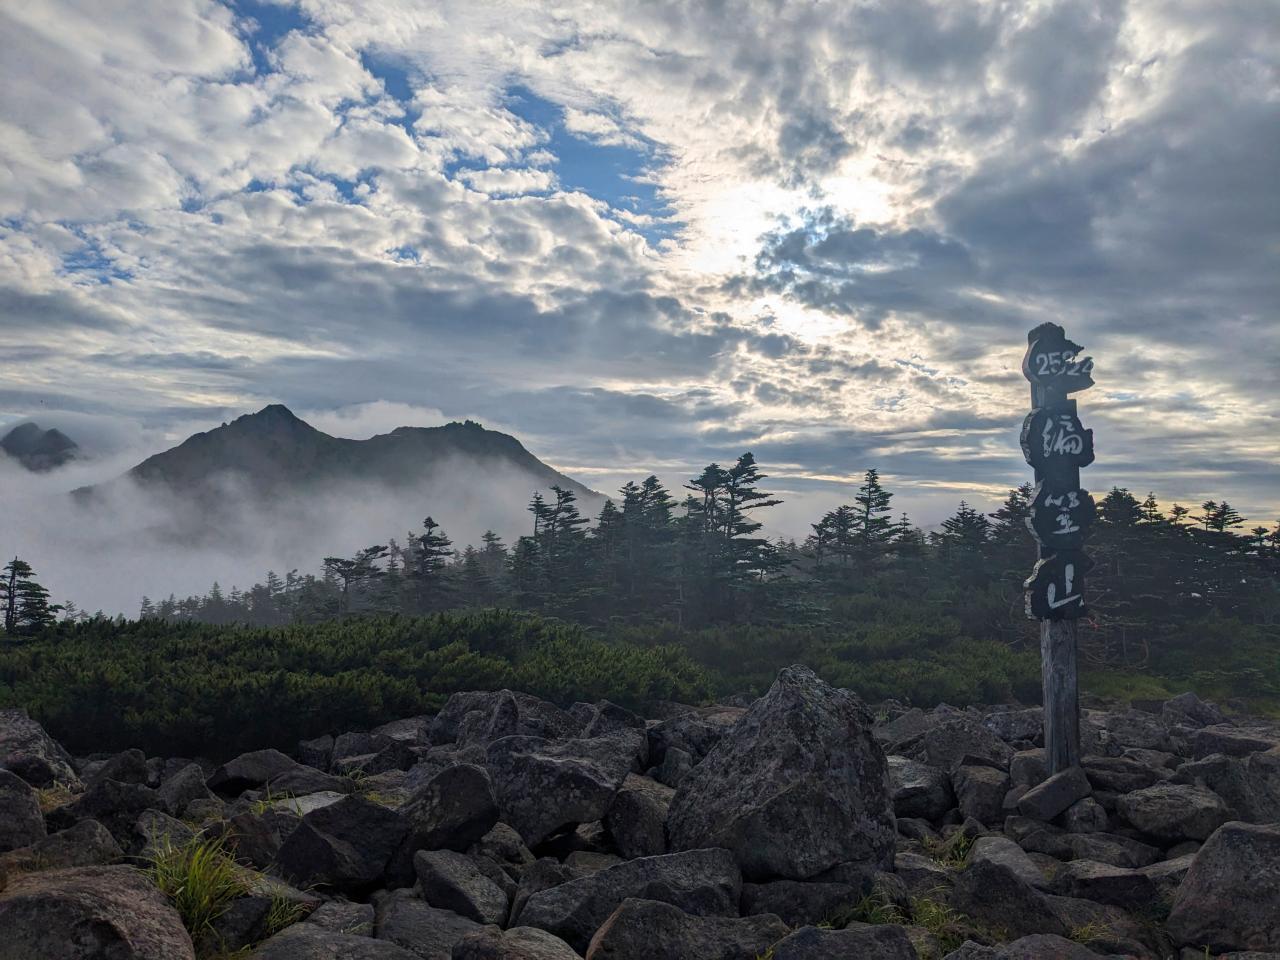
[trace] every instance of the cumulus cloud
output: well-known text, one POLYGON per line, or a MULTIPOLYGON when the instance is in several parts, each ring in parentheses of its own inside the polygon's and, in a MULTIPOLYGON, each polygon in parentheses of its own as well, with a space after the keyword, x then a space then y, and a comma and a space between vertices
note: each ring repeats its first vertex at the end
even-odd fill
POLYGON ((1258 521, 1278 514, 1276 473, 1280 196, 1274 188, 1280 25, 1265 7, 1070 0, 1021 4, 921 0, 834 5, 693 2, 567 4, 320 0, 255 6, 253 18, 218 0, 108 4, 59 0, 0 11, 0 316, 0 420, 78 414, 135 423, 155 450, 184 429, 280 399, 335 430, 383 430, 397 417, 477 418, 526 438, 541 456, 607 486, 654 469, 675 486, 704 463, 750 449, 814 512, 865 467, 880 466, 926 523, 978 488, 994 492, 1027 476, 1014 441, 1027 390, 1017 369, 1026 328, 1057 319, 1099 357, 1098 385, 1081 403, 1100 440, 1092 486, 1117 482, 1182 500, 1225 496, 1258 521))

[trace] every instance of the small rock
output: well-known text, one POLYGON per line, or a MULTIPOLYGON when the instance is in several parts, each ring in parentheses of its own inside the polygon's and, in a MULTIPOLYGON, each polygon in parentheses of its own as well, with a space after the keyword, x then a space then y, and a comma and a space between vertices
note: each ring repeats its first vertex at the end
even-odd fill
POLYGON ((338 802, 310 812, 284 841, 276 857, 276 864, 285 877, 301 885, 323 885, 358 893, 377 885, 408 832, 408 821, 398 813, 358 797, 348 796, 338 802))
POLYGON ((1071 767, 1051 776, 1028 791, 1018 802, 1018 812, 1024 816, 1045 821, 1051 820, 1079 801, 1091 795, 1091 787, 1088 777, 1080 767, 1071 767))
POLYGON ((328 733, 320 737, 309 740, 300 741, 298 745, 297 754, 299 761, 305 765, 324 771, 329 769, 335 742, 333 736, 328 733))

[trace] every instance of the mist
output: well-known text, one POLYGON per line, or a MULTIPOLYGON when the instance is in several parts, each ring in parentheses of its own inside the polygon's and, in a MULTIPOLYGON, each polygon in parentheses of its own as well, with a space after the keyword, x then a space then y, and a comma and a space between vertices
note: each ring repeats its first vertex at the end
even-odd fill
POLYGON ((50 474, 34 474, 0 454, 0 486, 6 506, 0 514, 0 552, 26 560, 57 603, 72 601, 83 610, 136 616, 142 596, 157 598, 205 593, 215 580, 226 590, 262 581, 267 571, 320 573, 324 556, 349 556, 362 547, 419 532, 428 514, 440 523, 459 551, 491 528, 509 544, 531 526, 525 507, 540 483, 516 468, 500 472, 459 455, 434 462, 420 484, 394 485, 367 483, 312 487, 266 503, 231 473, 217 478, 212 495, 199 501, 139 485, 121 475, 137 460, 134 452, 99 459, 76 461, 50 474), (90 504, 80 504, 69 491, 108 480, 90 504))

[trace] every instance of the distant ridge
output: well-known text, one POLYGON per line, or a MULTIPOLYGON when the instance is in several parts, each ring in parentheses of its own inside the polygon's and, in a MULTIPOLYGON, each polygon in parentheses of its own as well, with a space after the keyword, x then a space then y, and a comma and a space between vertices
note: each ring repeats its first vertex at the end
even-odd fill
MULTIPOLYGON (((540 461, 513 436, 486 429, 473 421, 454 422, 438 427, 401 427, 362 441, 333 437, 311 426, 280 404, 273 404, 209 431, 194 434, 177 446, 149 457, 125 475, 145 487, 161 487, 198 498, 221 477, 234 476, 244 482, 248 491, 264 501, 333 483, 377 483, 392 487, 408 487, 422 482, 438 466, 464 457, 482 471, 515 470, 529 475, 533 487, 545 488, 554 484, 571 490, 589 504, 604 500, 598 493, 540 461)), ((79 499, 92 498, 99 488, 75 490, 79 499)))
POLYGON ((29 470, 36 472, 47 472, 63 465, 79 455, 79 447, 75 442, 57 429, 42 430, 35 422, 27 422, 14 427, 0 441, 0 450, 17 461, 29 470))

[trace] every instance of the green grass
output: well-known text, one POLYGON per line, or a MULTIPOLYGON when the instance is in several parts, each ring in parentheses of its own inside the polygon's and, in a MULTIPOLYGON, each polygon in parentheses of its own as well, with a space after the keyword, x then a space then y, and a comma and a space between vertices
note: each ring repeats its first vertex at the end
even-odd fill
POLYGON ((975 840, 961 831, 957 831, 945 840, 935 840, 928 838, 922 841, 922 845, 929 856, 936 862, 943 866, 955 869, 960 869, 966 864, 975 840))
POLYGON ((247 887, 240 870, 220 840, 198 836, 184 844, 175 844, 166 836, 160 840, 150 862, 149 871, 152 880, 171 902, 189 933, 196 939, 211 929, 213 922, 225 912, 233 900, 247 892, 247 887))

